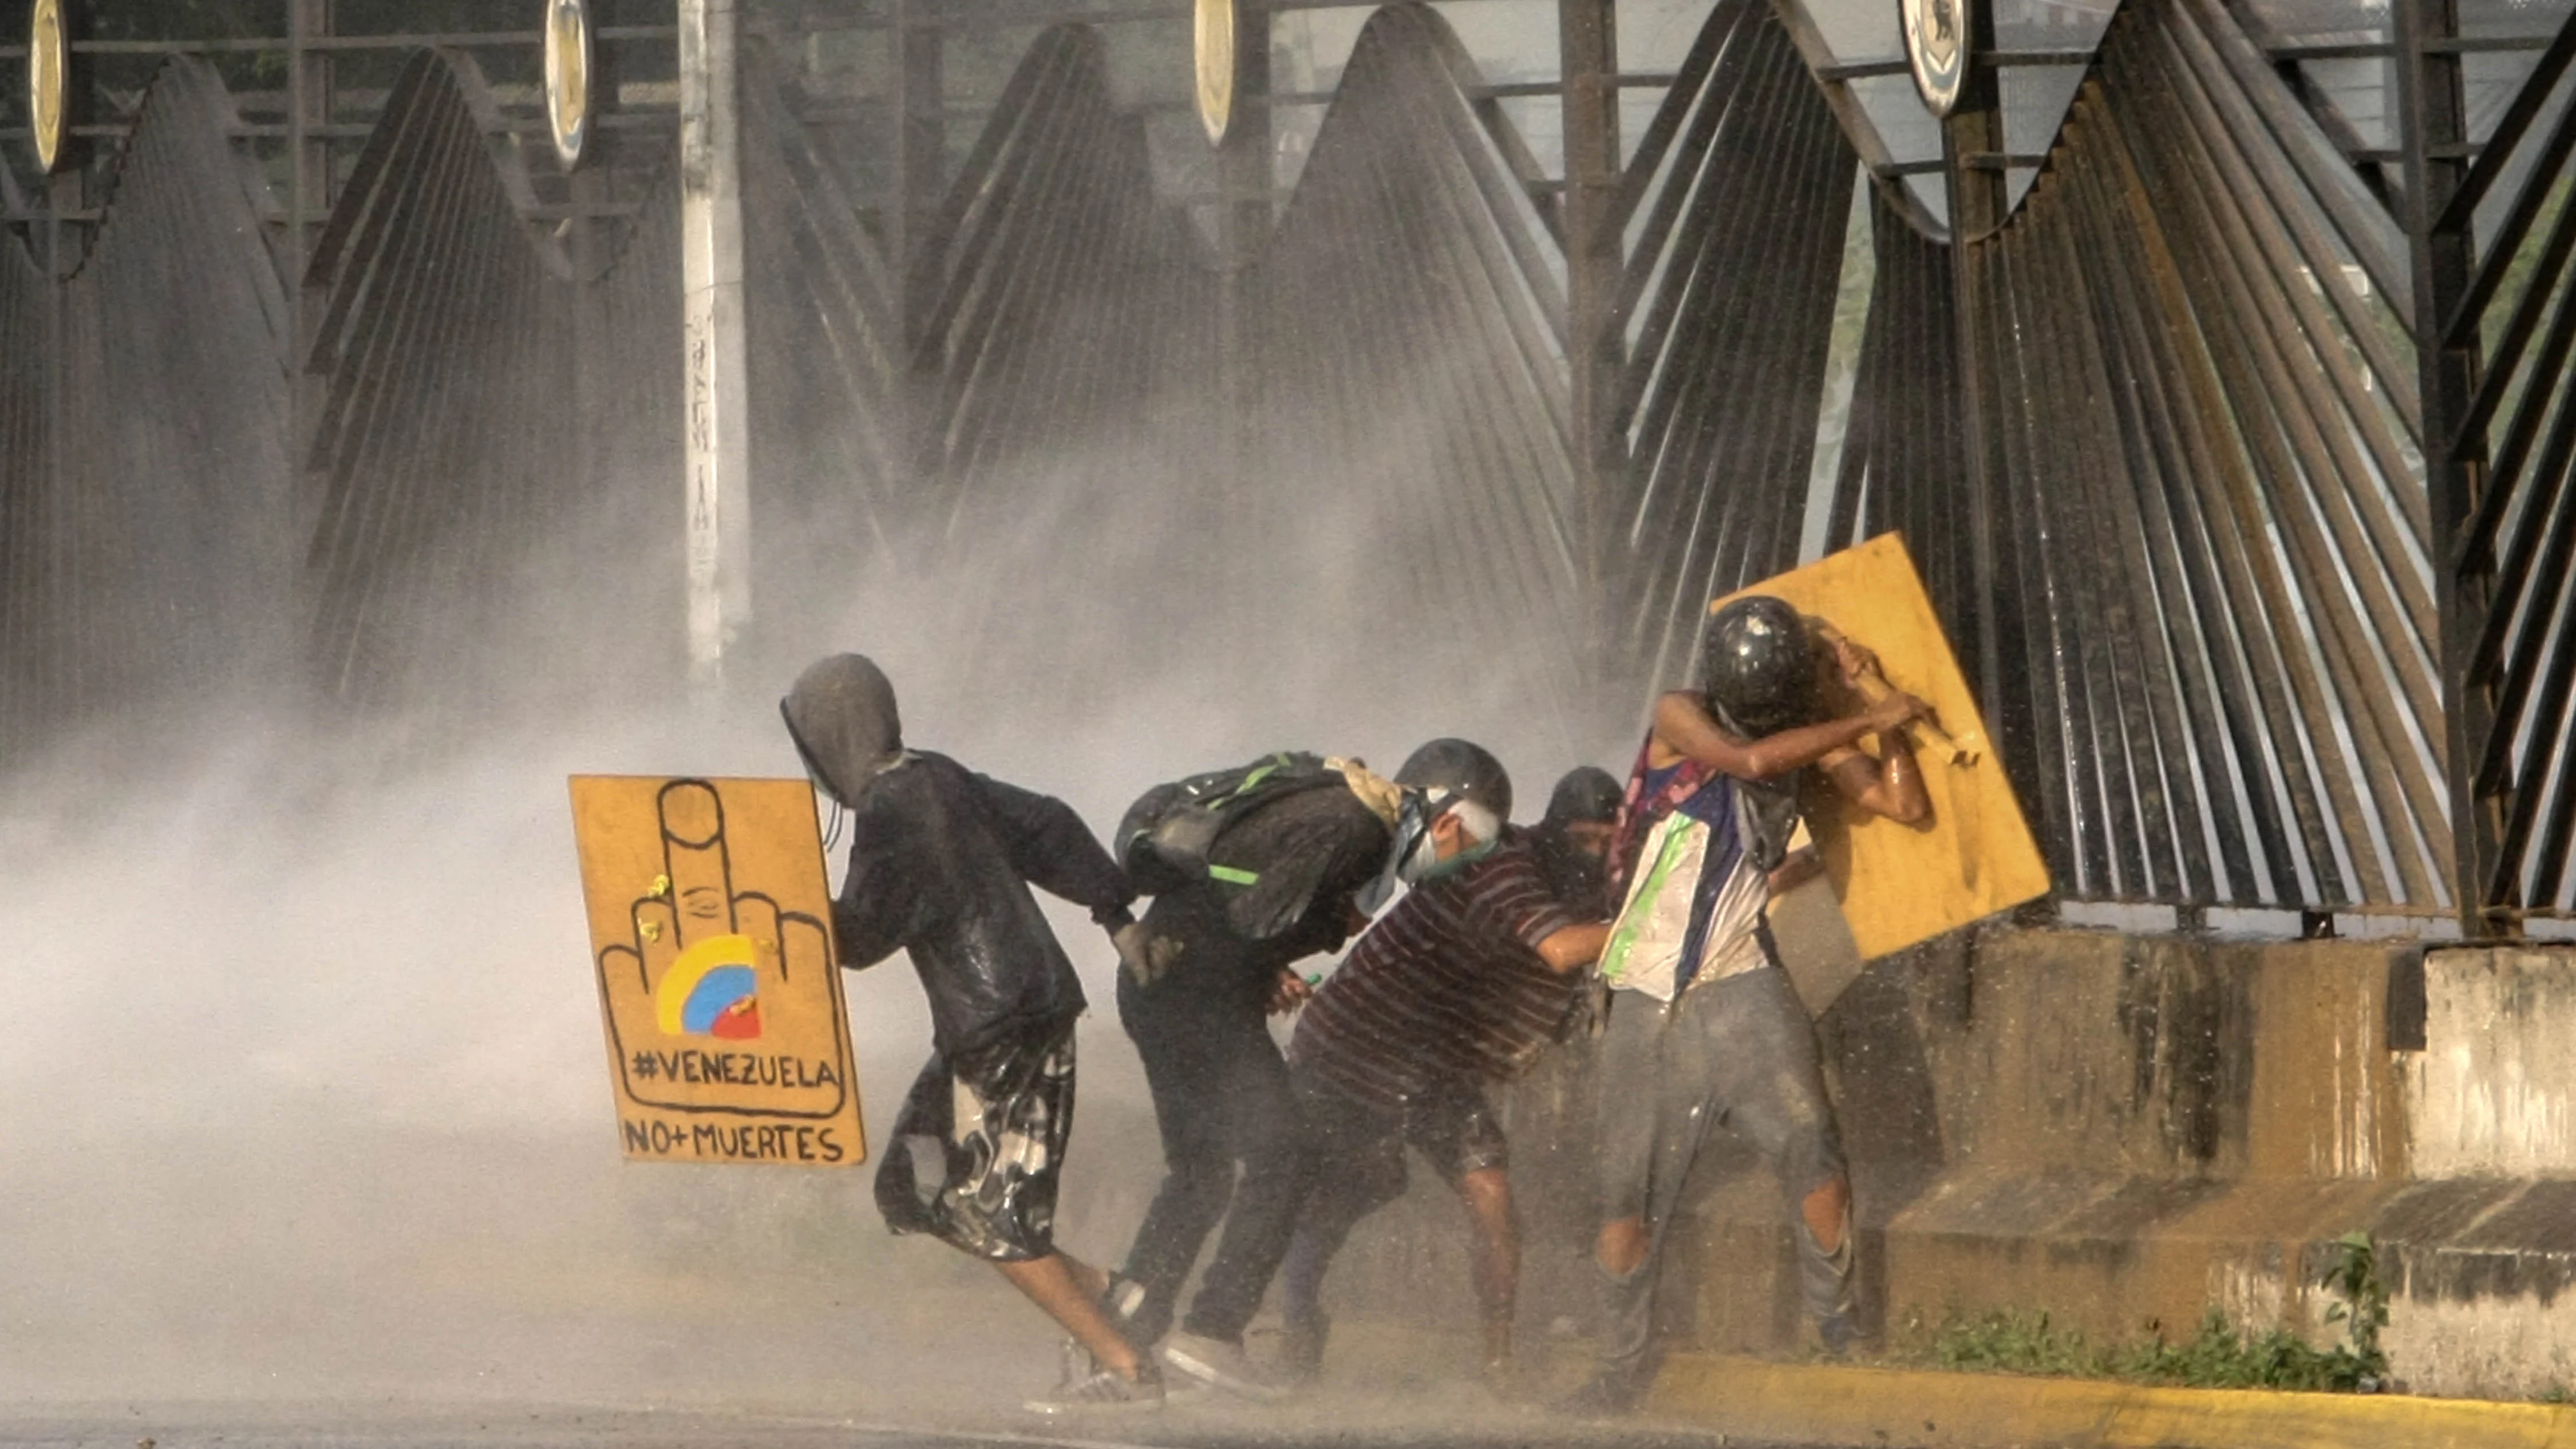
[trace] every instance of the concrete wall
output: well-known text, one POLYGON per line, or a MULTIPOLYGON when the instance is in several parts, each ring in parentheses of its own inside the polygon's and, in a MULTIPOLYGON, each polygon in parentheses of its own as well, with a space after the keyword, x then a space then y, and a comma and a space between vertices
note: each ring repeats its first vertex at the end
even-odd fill
MULTIPOLYGON (((1996 931, 1877 962, 1821 1022, 1859 1197, 1868 1310, 1900 1341, 1949 1315, 2032 1309, 2100 1338, 2189 1333, 2211 1303, 2250 1326, 2288 1325, 2331 1342, 2320 1281, 2339 1235, 2360 1228, 2380 1238, 2396 1297, 2387 1342, 2399 1376, 2418 1392, 2525 1395, 2576 1384, 2576 1194, 2576 950, 2446 950, 2389 942, 2243 943, 2054 930, 1996 931)), ((1698 1347, 1769 1352, 1800 1342, 1781 1190, 1759 1164, 1731 1151, 1705 1171, 1704 1198, 1671 1255, 1675 1334, 1698 1347)), ((1506 1094, 1529 1239, 1524 1331, 1585 1332, 1590 1322, 1589 1064, 1579 1043, 1506 1094)), ((1358 1234, 1332 1289, 1350 1307, 1468 1321, 1463 1228, 1435 1180, 1358 1234)))
POLYGON ((2403 1054, 2415 1166, 2426 1177, 2576 1175, 2576 1023, 2576 958, 2565 950, 2443 950, 2427 958, 2424 974, 2424 1050, 2403 1054))

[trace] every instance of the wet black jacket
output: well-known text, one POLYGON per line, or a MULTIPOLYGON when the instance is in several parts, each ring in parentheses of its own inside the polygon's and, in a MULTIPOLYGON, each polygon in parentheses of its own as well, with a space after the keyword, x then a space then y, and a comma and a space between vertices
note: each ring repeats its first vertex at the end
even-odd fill
POLYGON ((931 1006, 935 1047, 945 1055, 983 1044, 1018 1026, 1079 1011, 1086 1003, 1078 979, 1029 888, 1033 885, 1093 910, 1096 919, 1113 919, 1134 897, 1125 877, 1081 819, 1063 802, 970 772, 941 755, 911 751, 855 792, 849 872, 833 913, 842 964, 857 970, 900 949, 909 951, 931 1006))
POLYGON ((1156 897, 1144 920, 1149 936, 1179 943, 1179 957, 1149 986, 1125 972, 1119 976, 1121 1018, 1133 1029, 1150 1019, 1182 1022, 1263 1020, 1279 971, 1305 956, 1338 950, 1348 934, 1350 897, 1376 877, 1390 848, 1391 832, 1348 788, 1338 785, 1300 792, 1260 807, 1226 830, 1208 851, 1211 862, 1251 873, 1258 879, 1247 887, 1210 879, 1156 897))

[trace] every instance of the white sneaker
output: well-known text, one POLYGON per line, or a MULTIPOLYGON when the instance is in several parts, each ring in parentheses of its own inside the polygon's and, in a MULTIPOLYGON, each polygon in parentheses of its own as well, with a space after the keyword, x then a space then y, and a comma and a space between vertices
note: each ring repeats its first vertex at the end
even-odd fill
POLYGON ((1099 1370, 1100 1366, 1090 1352, 1074 1337, 1067 1335, 1061 1341, 1059 1347, 1059 1377, 1054 1392, 1059 1395, 1069 1392, 1099 1370))
POLYGON ((1027 1400, 1023 1406, 1029 1412, 1049 1416, 1162 1409, 1165 1397, 1160 1375, 1147 1363, 1137 1379, 1130 1379, 1113 1369, 1101 1368, 1043 1398, 1027 1400))
POLYGON ((1268 1402, 1286 1399, 1291 1391, 1278 1374, 1253 1363, 1240 1345, 1176 1330, 1165 1340, 1160 1353, 1169 1366, 1199 1381, 1247 1398, 1268 1402))

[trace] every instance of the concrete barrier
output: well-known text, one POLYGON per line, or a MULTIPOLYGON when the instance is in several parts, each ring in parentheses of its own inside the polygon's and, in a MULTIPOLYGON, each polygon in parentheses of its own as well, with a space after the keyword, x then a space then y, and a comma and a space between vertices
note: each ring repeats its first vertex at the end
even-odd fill
MULTIPOLYGON (((2035 1310, 2098 1341, 2190 1333, 2211 1304, 2245 1328, 2290 1327, 2322 1346, 2335 1338, 2321 1281, 2340 1234, 2373 1232, 2394 1299, 2386 1342, 2398 1377, 2417 1393, 2528 1397, 2576 1387, 2576 1161, 2576 950, 2440 948, 2385 942, 2248 943, 2072 930, 1993 931, 1879 961, 1820 1023, 1855 1174, 1868 1314, 1900 1344, 1952 1315, 2035 1310)), ((1676 1346, 1720 1353, 1782 1353, 1801 1341, 1782 1192, 1748 1157, 1721 1154, 1668 1262, 1676 1346)), ((1504 1095, 1526 1224, 1525 1331, 1580 1335, 1590 1327, 1589 1063, 1579 1042, 1504 1095)), ((1457 1323, 1470 1311, 1459 1209, 1429 1181, 1358 1234, 1330 1290, 1351 1309, 1457 1323)))

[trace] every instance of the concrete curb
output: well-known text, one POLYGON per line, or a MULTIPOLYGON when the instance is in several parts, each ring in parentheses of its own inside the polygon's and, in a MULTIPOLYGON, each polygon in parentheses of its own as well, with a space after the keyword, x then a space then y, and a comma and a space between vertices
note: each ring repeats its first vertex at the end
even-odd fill
POLYGON ((1902 1449, 1985 1449, 2011 1445, 2156 1449, 2345 1449, 2355 1446, 2400 1446, 2409 1449, 2576 1449, 2576 1406, 2382 1396, 2159 1388, 2107 1382, 1961 1372, 1782 1363, 1713 1355, 1677 1354, 1667 1361, 1647 1405, 1648 1414, 1753 1439, 1814 1439, 1902 1449))

